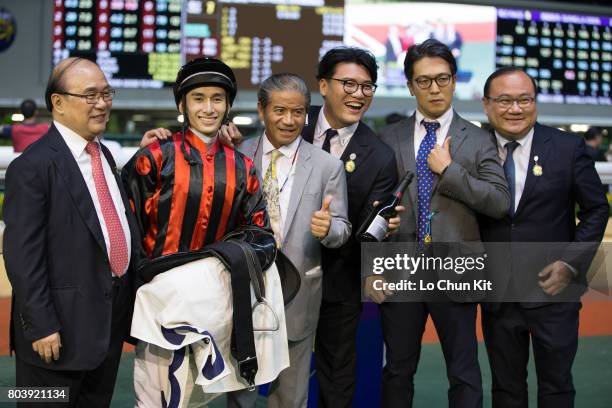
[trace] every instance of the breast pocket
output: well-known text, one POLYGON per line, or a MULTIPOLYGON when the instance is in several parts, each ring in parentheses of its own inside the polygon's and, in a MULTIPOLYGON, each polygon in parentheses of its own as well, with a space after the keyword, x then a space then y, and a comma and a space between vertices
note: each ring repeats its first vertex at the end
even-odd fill
POLYGON ((302 196, 302 201, 307 202, 317 203, 321 202, 321 193, 319 192, 305 192, 302 196))

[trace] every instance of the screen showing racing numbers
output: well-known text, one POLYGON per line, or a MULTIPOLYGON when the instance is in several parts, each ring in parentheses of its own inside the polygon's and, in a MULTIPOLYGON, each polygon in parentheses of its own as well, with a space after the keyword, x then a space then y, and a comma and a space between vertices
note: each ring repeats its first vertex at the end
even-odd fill
MULTIPOLYGON (((319 59, 328 49, 343 44, 345 32, 345 0, 53 0, 53 64, 68 56, 81 56, 96 60, 105 72, 112 86, 119 88, 159 88, 171 85, 181 64, 196 57, 207 56, 220 58, 235 70, 240 89, 255 89, 271 73, 292 72, 304 77, 312 91, 318 89, 315 77, 319 59)), ((496 8, 495 65, 500 66, 513 65, 523 68, 536 79, 540 91, 538 97, 541 102, 564 103, 612 104, 612 18, 604 16, 592 16, 546 11, 496 8)), ((364 46, 377 35, 377 26, 364 25, 360 30, 349 30, 349 38, 358 38, 357 45, 364 46)))
POLYGON ((539 88, 538 100, 542 102, 610 105, 612 101, 611 86, 612 64, 612 30, 610 17, 590 16, 531 10, 497 9, 497 40, 496 63, 498 67, 512 65, 523 68, 537 81, 539 88))
POLYGON ((344 32, 344 0, 261 0, 253 2, 241 1, 208 0, 54 0, 53 29, 53 64, 69 56, 80 56, 96 60, 114 88, 159 88, 171 85, 181 64, 196 57, 207 56, 220 58, 234 68, 241 89, 255 89, 268 76, 274 72, 294 72, 306 79, 311 90, 317 89, 315 77, 317 64, 322 54, 332 47, 342 44, 344 32))
POLYGON ((204 1, 186 1, 186 23, 184 28, 185 46, 184 50, 187 60, 200 56, 211 56, 220 58, 234 68, 240 89, 249 88, 254 89, 272 73, 289 72, 296 73, 306 80, 310 89, 318 89, 315 78, 318 61, 327 50, 343 43, 344 27, 344 0, 260 0, 255 2, 239 1, 204 1))
POLYGON ((141 1, 137 0, 54 0, 53 29, 53 64, 69 56, 80 56, 96 60, 106 74, 111 86, 126 88, 160 88, 173 82, 181 62, 181 20, 182 0, 141 1))

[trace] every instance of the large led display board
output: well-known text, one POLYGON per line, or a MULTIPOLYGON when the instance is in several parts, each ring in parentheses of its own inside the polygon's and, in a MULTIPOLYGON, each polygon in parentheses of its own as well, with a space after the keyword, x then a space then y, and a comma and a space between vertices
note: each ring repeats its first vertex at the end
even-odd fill
POLYGON ((344 31, 344 0, 262 0, 251 2, 218 0, 54 0, 53 31, 53 63, 69 56, 82 56, 97 60, 113 86, 127 88, 160 88, 168 85, 174 80, 178 68, 184 62, 198 56, 208 56, 221 58, 235 69, 241 89, 254 89, 273 72, 293 72, 305 77, 312 89, 316 88, 315 74, 319 57, 330 48, 342 44, 344 31))
POLYGON ((355 45, 372 50, 379 64, 378 96, 407 97, 403 61, 407 47, 430 38, 436 38, 448 45, 458 61, 456 98, 466 100, 480 99, 485 79, 497 66, 512 65, 522 67, 537 80, 539 88, 539 101, 551 103, 611 104, 612 30, 610 16, 581 15, 552 11, 500 8, 485 6, 430 2, 345 4, 343 0, 54 0, 53 27, 53 63, 69 56, 85 56, 98 62, 115 88, 159 88, 171 85, 180 64, 199 56, 219 57, 234 68, 241 89, 255 89, 271 73, 292 72, 301 75, 312 90, 317 90, 315 77, 318 60, 327 50, 341 44, 355 45))

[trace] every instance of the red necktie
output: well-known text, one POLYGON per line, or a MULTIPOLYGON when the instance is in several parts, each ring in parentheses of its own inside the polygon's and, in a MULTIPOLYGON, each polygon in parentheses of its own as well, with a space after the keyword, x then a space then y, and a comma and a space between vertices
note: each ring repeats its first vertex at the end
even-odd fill
POLYGON ((90 154, 91 158, 93 176, 98 198, 110 241, 110 248, 109 259, 112 272, 117 276, 123 275, 128 263, 128 250, 125 235, 105 178, 100 155, 100 149, 97 143, 93 142, 88 142, 85 149, 90 154))

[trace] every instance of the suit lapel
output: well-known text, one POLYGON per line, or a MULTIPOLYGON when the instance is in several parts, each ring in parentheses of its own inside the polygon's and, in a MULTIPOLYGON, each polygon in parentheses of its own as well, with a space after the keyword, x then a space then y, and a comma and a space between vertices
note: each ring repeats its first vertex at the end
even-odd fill
MULTIPOLYGON (((446 137, 451 137, 450 148, 450 152, 451 160, 456 156, 467 136, 467 128, 464 121, 457 113, 453 111, 453 117, 446 137)), ((432 197, 436 190, 439 179, 439 177, 435 175, 432 190, 432 197)))
POLYGON ((66 186, 74 204, 91 233, 103 252, 108 256, 101 228, 94 205, 93 201, 78 165, 68 147, 55 127, 53 126, 50 133, 49 145, 52 152, 53 162, 57 166, 59 173, 64 179, 66 186))
POLYGON ((346 172, 347 181, 347 185, 354 182, 359 183, 360 181, 359 175, 363 171, 368 169, 367 162, 367 158, 371 152, 369 140, 370 135, 366 134, 366 125, 360 121, 358 126, 351 138, 349 142, 345 147, 340 159, 344 164, 351 159, 354 163, 356 169, 352 172, 346 172))
POLYGON ((257 143, 255 145, 255 150, 254 152, 250 152, 252 158, 253 158, 256 169, 260 169, 259 170, 258 172, 260 176, 262 181, 263 181, 264 175, 262 172, 262 168, 263 164, 262 160, 263 156, 263 133, 258 139, 257 143))
POLYGON ((307 122, 304 127, 302 131, 302 138, 306 141, 312 144, 314 139, 314 132, 317 124, 318 118, 319 113, 322 108, 318 106, 311 106, 309 110, 307 118, 307 122))
POLYGON ((535 162, 534 157, 538 155, 538 164, 542 166, 545 170, 547 161, 548 153, 551 149, 547 148, 547 144, 550 140, 550 136, 542 131, 538 123, 535 125, 534 132, 528 165, 525 186, 515 213, 515 218, 519 214, 521 210, 525 205, 525 201, 528 200, 529 196, 532 192, 540 177, 533 176, 533 169, 535 162))
POLYGON ((453 119, 449 128, 447 135, 447 137, 451 137, 450 150, 451 158, 455 156, 460 149, 467 136, 467 127, 465 121, 455 112, 453 112, 453 119))
MULTIPOLYGON (((400 158, 402 164, 405 171, 411 171, 416 178, 416 164, 414 146, 414 137, 416 117, 414 113, 408 120, 408 127, 397 127, 398 130, 395 135, 397 146, 399 146, 400 158)), ((408 188, 410 203, 416 203, 418 198, 417 186, 418 182, 415 181, 409 184, 408 188)), ((418 219, 417 209, 415 205, 409 205, 413 212, 414 220, 418 219)))
POLYGON ((138 247, 140 246, 139 237, 137 233, 138 229, 137 223, 134 215, 131 210, 131 206, 125 190, 113 157, 109 150, 100 142, 101 149, 111 169, 120 192, 125 211, 126 217, 130 231, 132 250, 132 255, 130 263, 136 258, 136 252, 138 247))
POLYGON ((286 239, 298 206, 311 173, 312 169, 311 157, 310 153, 305 145, 300 145, 298 152, 298 156, 296 160, 296 167, 293 179, 292 187, 288 209, 286 214, 286 218, 283 224, 283 244, 286 239))

